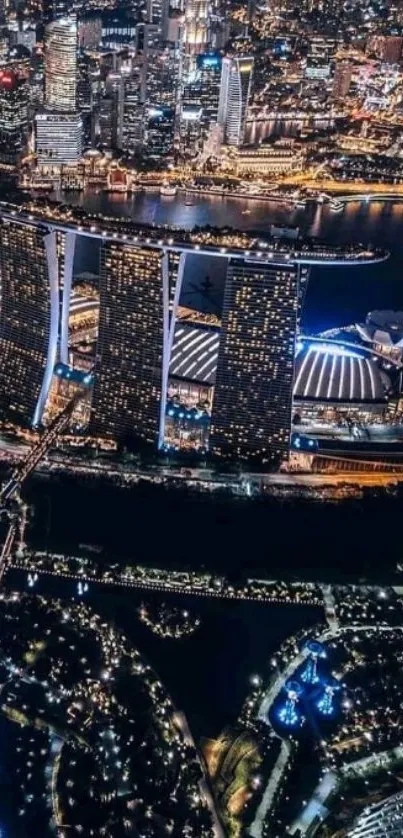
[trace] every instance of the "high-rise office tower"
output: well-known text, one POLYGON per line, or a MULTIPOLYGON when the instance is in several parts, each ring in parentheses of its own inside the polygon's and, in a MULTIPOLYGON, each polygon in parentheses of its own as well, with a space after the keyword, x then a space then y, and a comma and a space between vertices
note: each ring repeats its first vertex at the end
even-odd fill
POLYGON ((288 451, 291 423, 291 410, 298 293, 297 270, 293 265, 261 265, 257 262, 242 260, 229 260, 224 298, 223 317, 213 406, 210 445, 212 452, 218 456, 243 459, 254 459, 262 463, 284 459, 288 451))
POLYGON ((5 163, 15 164, 26 147, 28 132, 28 109, 29 91, 27 79, 19 78, 15 73, 5 70, 0 72, 0 160, 5 163))
POLYGON ((46 28, 45 37, 45 103, 47 110, 70 113, 76 111, 77 81, 77 20, 72 16, 58 19, 49 24, 46 28))
POLYGON ((95 433, 123 440, 131 437, 139 441, 157 445, 159 437, 163 364, 164 334, 163 253, 159 250, 143 247, 135 247, 107 242, 101 251, 99 336, 96 355, 92 426, 95 433))
MULTIPOLYGON (((188 159, 193 160, 201 150, 203 134, 202 116, 203 112, 199 102, 194 101, 193 95, 188 97, 185 89, 181 102, 178 129, 178 140, 180 157, 184 160, 188 159)), ((192 93, 198 93, 198 88, 196 85, 192 87, 192 93)))
POLYGON ((222 64, 222 60, 220 55, 216 53, 206 53, 197 57, 197 64, 199 80, 200 103, 202 110, 202 123, 204 139, 206 139, 212 126, 217 123, 221 82, 222 64))
POLYGON ((224 138, 227 144, 236 146, 243 144, 248 105, 251 92, 253 65, 253 56, 239 56, 227 57, 223 59, 218 116, 218 122, 224 127, 224 138))
POLYGON ((156 50, 150 50, 144 53, 144 61, 145 93, 144 100, 149 104, 158 105, 175 108, 178 99, 180 68, 180 51, 173 43, 167 42, 161 46, 156 50))
POLYGON ((58 18, 69 14, 71 7, 69 0, 30 0, 31 4, 35 2, 37 6, 41 8, 41 17, 44 23, 48 24, 58 18))
POLYGON ((35 118, 35 143, 38 162, 42 165, 46 164, 58 166, 76 163, 81 158, 83 151, 83 122, 80 114, 42 112, 37 114, 35 118))
POLYGON ((46 233, 37 227, 2 220, 0 224, 0 268, 1 296, 0 319, 0 352, 2 361, 0 367, 0 415, 25 426, 41 423, 43 413, 57 355, 59 312, 58 266, 56 233, 46 233))
POLYGON ((141 66, 134 66, 131 74, 123 80, 123 94, 120 142, 121 147, 128 156, 135 155, 141 148, 143 144, 144 134, 144 106, 141 100, 141 92, 142 70, 141 66))
POLYGON ((153 161, 167 160, 173 157, 174 147, 175 115, 175 109, 157 106, 151 106, 146 108, 146 128, 144 149, 144 153, 153 161))
POLYGON ((194 56, 205 51, 209 40, 209 27, 211 12, 211 3, 207 0, 185 0, 184 13, 184 23, 183 44, 186 53, 194 56))
POLYGON ((77 162, 83 154, 83 124, 81 116, 77 110, 77 79, 78 75, 77 58, 77 22, 75 16, 67 16, 53 21, 46 27, 45 38, 45 112, 37 114, 35 118, 36 148, 39 164, 53 164, 57 166, 77 162))
POLYGON ((102 148, 111 149, 114 145, 114 124, 115 102, 113 96, 106 94, 100 99, 98 113, 98 134, 97 141, 102 148))

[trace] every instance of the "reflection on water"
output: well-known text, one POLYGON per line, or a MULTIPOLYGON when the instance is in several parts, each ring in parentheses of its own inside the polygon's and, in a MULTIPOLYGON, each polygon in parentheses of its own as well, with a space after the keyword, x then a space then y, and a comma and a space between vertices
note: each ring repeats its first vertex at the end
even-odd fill
POLYGON ((159 192, 137 193, 130 196, 88 190, 82 193, 56 193, 55 197, 66 203, 76 203, 91 211, 128 217, 142 223, 165 224, 190 229, 196 225, 229 226, 242 230, 269 230, 271 222, 299 226, 303 234, 326 237, 334 241, 371 241, 389 246, 399 245, 403 227, 403 203, 354 201, 346 205, 342 213, 333 213, 328 205, 309 204, 306 209, 292 207, 285 203, 216 196, 191 196, 192 205, 185 204, 183 191, 173 197, 160 197, 159 192))
MULTIPOLYGON (((314 331, 364 318, 367 312, 375 308, 403 309, 403 203, 355 201, 346 205, 342 213, 333 213, 327 205, 309 204, 306 209, 294 208, 282 203, 215 196, 191 196, 192 205, 185 205, 183 192, 172 198, 160 197, 159 192, 137 193, 129 197, 119 194, 97 193, 89 190, 83 193, 59 193, 54 196, 66 203, 76 203, 91 211, 128 217, 137 222, 163 224, 190 229, 196 225, 229 226, 239 230, 269 231, 271 223, 299 226, 303 235, 322 237, 334 242, 362 242, 388 247, 392 254, 388 263, 358 268, 316 268, 312 271, 303 316, 303 327, 308 331, 314 331)), ((212 294, 215 298, 210 310, 214 310, 221 299, 224 273, 223 259, 197 257, 189 261, 186 273, 187 305, 201 305, 200 293, 196 290, 208 273, 213 283, 212 294)), ((95 249, 81 246, 80 269, 94 270, 95 249)))

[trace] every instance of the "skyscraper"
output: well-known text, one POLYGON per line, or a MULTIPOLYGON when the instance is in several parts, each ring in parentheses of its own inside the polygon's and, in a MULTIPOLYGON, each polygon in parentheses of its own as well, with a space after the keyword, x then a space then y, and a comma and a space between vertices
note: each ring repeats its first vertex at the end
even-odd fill
POLYGON ((218 121, 224 128, 224 138, 228 145, 241 145, 244 140, 245 126, 248 106, 251 90, 253 67, 253 57, 247 56, 224 57, 222 64, 222 70, 220 94, 218 113, 218 121))
POLYGON ((36 148, 39 163, 59 165, 77 162, 82 155, 83 125, 81 116, 77 111, 77 22, 75 17, 71 16, 56 19, 46 27, 45 38, 45 111, 35 116, 36 148))
POLYGON ((144 107, 141 101, 141 67, 134 65, 131 75, 125 78, 123 82, 123 100, 122 115, 121 146, 127 155, 134 155, 141 147, 143 142, 144 132, 144 107))
POLYGON ((44 112, 36 115, 35 121, 36 139, 36 152, 39 163, 58 166, 77 162, 82 155, 83 148, 82 144, 83 130, 82 117, 78 114, 59 114, 44 112))
POLYGON ((21 153, 25 149, 28 132, 28 83, 26 79, 19 78, 15 73, 5 70, 0 72, 0 160, 7 163, 16 163, 21 153))
POLYGON ((189 54, 194 56, 206 50, 209 39, 209 20, 211 12, 209 0, 186 0, 184 10, 184 33, 183 40, 185 51, 189 54))
POLYGON ((101 249, 99 337, 96 355, 92 426, 94 433, 123 440, 130 438, 157 446, 159 438, 164 341, 164 302, 162 261, 164 257, 162 251, 145 247, 134 247, 108 242, 101 249))
POLYGON ((0 398, 1 416, 27 426, 40 423, 43 413, 57 355, 59 312, 59 300, 56 233, 46 233, 37 227, 2 220, 0 224, 0 265, 1 295, 0 318, 0 352, 2 361, 0 367, 0 398))
POLYGON ((218 456, 257 460, 262 463, 283 458, 287 455, 291 423, 291 407, 297 310, 297 268, 286 265, 265 265, 245 260, 229 260, 224 298, 223 317, 213 406, 210 448, 218 456))
POLYGON ((207 53, 199 56, 197 60, 197 64, 200 82, 200 103, 203 112, 202 115, 203 129, 206 135, 213 124, 217 122, 220 93, 222 65, 222 60, 220 55, 216 53, 207 53))
POLYGON ((45 38, 45 104, 47 109, 56 112, 74 112, 76 108, 77 68, 77 23, 74 16, 56 19, 46 27, 45 38))

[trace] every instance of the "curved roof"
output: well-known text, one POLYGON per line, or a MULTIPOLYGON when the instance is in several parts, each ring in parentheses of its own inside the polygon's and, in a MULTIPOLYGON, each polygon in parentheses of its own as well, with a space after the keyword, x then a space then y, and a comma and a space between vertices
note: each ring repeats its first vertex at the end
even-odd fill
MULTIPOLYGON (((385 401, 390 382, 387 376, 382 370, 370 348, 344 344, 338 341, 326 341, 316 338, 302 338, 296 349, 294 386, 294 398, 310 401, 355 402, 379 403, 385 401)), ((208 385, 214 385, 217 365, 220 333, 218 329, 192 325, 179 322, 176 326, 170 364, 170 375, 208 385)))
POLYGON ((219 330, 179 323, 176 326, 170 362, 170 374, 209 385, 214 384, 217 364, 220 334, 219 330))
POLYGON ((357 348, 357 352, 337 343, 324 343, 309 340, 298 345, 295 366, 294 397, 308 401, 357 402, 382 402, 386 400, 386 394, 389 382, 370 352, 357 348))

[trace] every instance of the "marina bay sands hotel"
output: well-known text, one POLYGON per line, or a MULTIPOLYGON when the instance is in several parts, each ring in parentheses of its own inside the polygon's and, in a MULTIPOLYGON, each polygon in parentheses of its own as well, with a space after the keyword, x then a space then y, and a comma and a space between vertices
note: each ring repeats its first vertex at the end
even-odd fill
MULTIPOLYGON (((130 222, 119 219, 100 220, 56 205, 15 207, 4 203, 0 208, 0 419, 25 427, 42 426, 55 374, 75 377, 91 399, 87 434, 119 441, 131 438, 141 446, 167 447, 167 422, 172 414, 169 386, 173 346, 180 355, 181 339, 191 357, 197 329, 184 340, 178 327, 178 314, 186 260, 189 253, 213 254, 228 260, 221 327, 208 332, 198 368, 208 367, 210 350, 216 352, 214 391, 209 418, 209 449, 216 456, 255 459, 264 463, 286 457, 289 448, 295 349, 301 280, 312 264, 359 265, 386 258, 385 254, 357 247, 337 248, 268 239, 262 242, 238 233, 187 233, 159 228, 137 228, 130 222), (96 239, 100 255, 99 284, 99 323, 92 368, 81 374, 74 370, 69 353, 69 325, 75 248, 80 235, 96 239)), ((185 420, 200 420, 203 410, 187 408, 185 420)))

